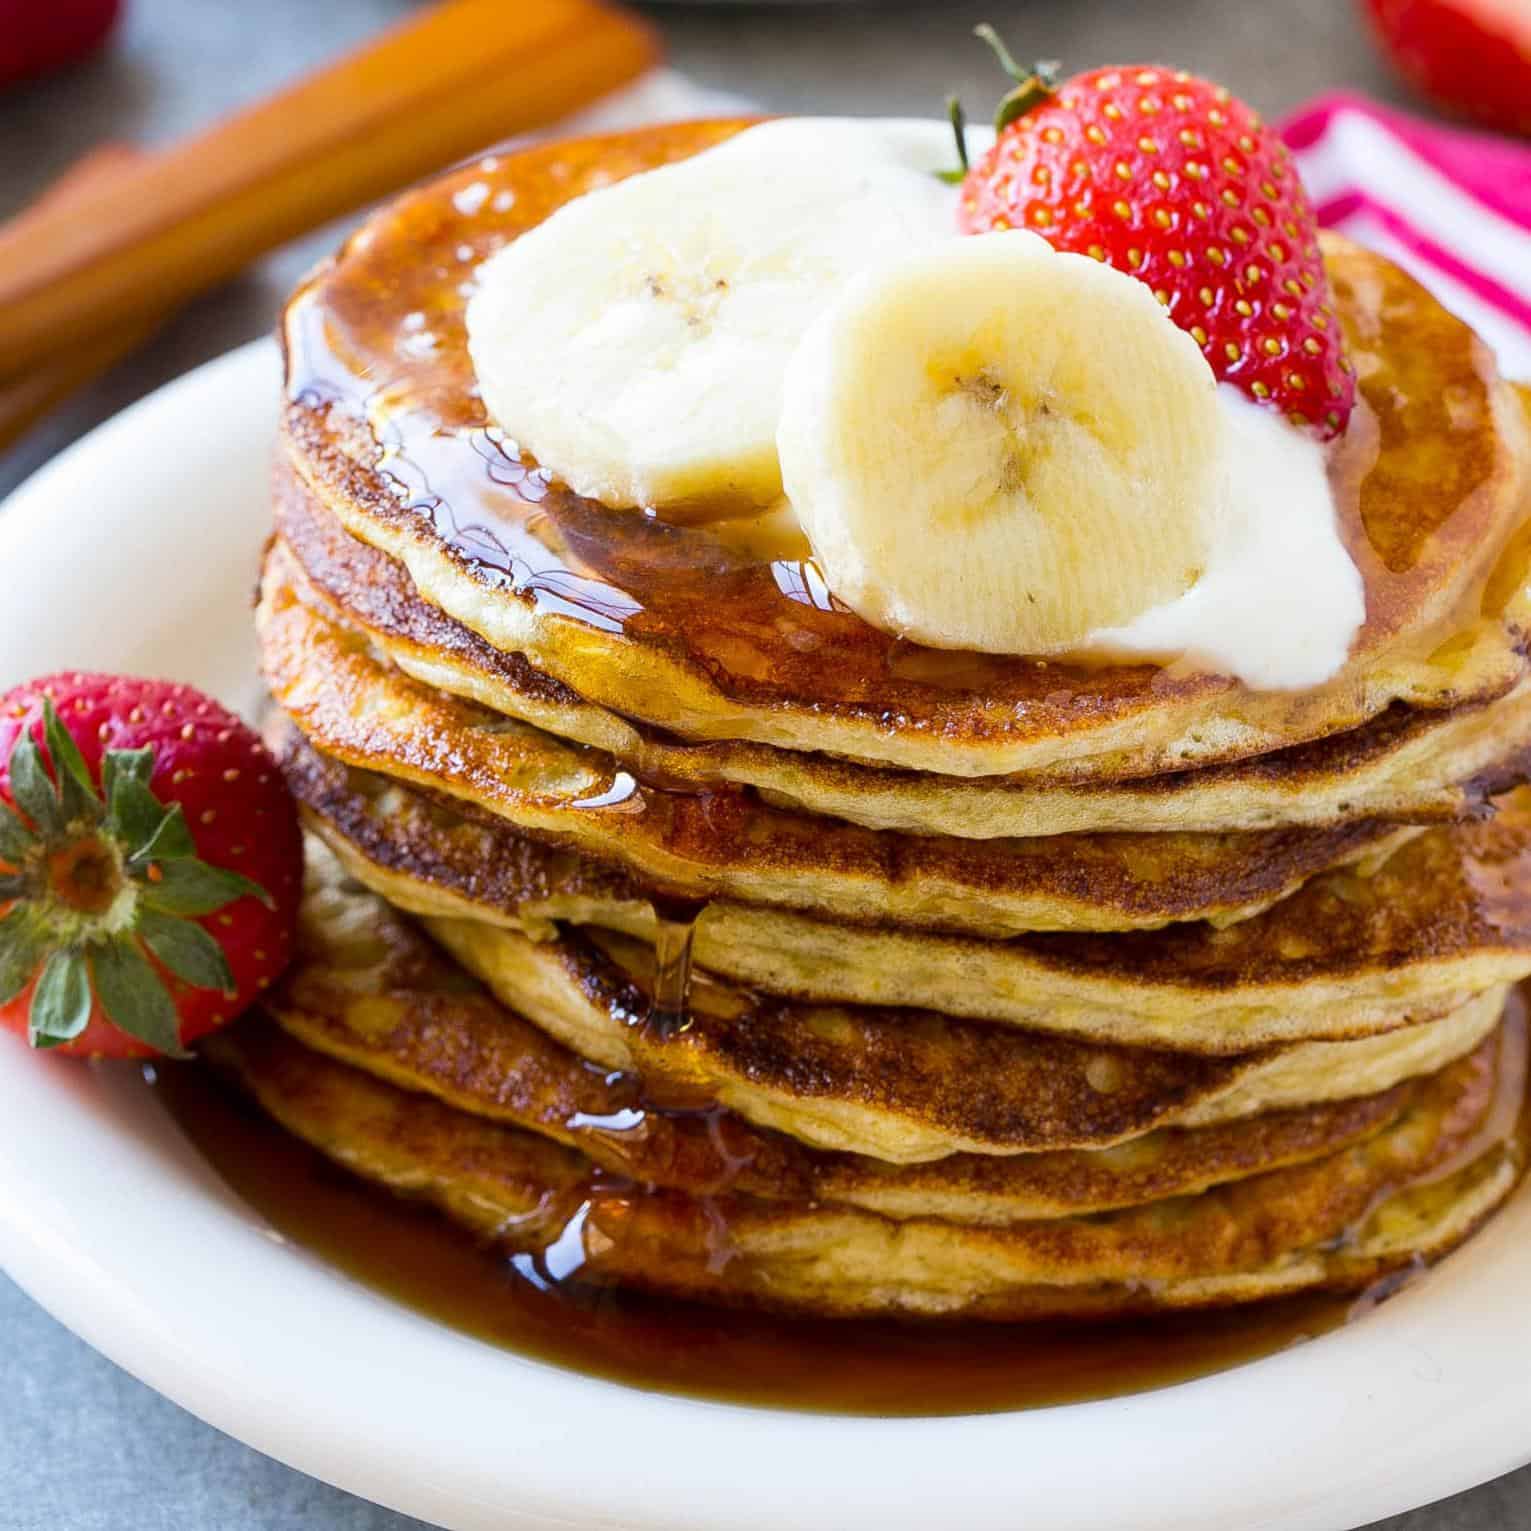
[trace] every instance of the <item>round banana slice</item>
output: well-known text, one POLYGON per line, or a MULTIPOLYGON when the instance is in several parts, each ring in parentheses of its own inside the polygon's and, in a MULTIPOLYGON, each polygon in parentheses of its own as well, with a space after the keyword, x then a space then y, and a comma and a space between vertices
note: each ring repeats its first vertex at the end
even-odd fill
POLYGON ((1144 283, 1086 257, 1058 252, 1036 235, 1013 230, 954 241, 858 276, 804 336, 787 369, 777 442, 785 487, 832 592, 872 624, 927 645, 1042 656, 1085 646, 1089 635, 1182 595, 1203 573, 1221 514, 1222 420, 1213 375, 1192 338, 1174 325, 1144 283))
POLYGON ((505 430, 575 491, 614 506, 652 507, 709 516, 769 506, 782 494, 775 442, 784 367, 804 331, 854 274, 873 264, 956 236, 956 192, 932 173, 951 159, 950 133, 940 123, 791 119, 763 123, 687 160, 639 175, 573 200, 484 263, 466 314, 469 348, 487 408, 505 430))

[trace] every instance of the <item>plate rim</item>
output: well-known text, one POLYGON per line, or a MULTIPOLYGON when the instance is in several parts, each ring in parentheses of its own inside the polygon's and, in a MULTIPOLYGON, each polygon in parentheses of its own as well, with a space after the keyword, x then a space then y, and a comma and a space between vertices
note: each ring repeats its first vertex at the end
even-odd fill
MULTIPOLYGON (((851 1531, 928 1527, 933 1516, 1024 1514, 1052 1531, 1198 1531, 1238 1524, 1250 1531, 1336 1531, 1433 1502, 1531 1462, 1531 1327, 1495 1326, 1531 1277, 1531 1193, 1526 1189, 1470 1246, 1363 1322, 1284 1353, 1207 1378, 1128 1398, 1007 1414, 904 1420, 804 1414, 643 1392, 509 1354, 417 1316, 279 1241, 201 1162, 142 1084, 125 1073, 34 1057, 0 1037, 0 1265, 48 1312, 128 1371, 215 1427, 315 1478, 452 1529, 623 1526, 633 1531, 743 1531, 783 1522, 851 1531), (37 1133, 70 1146, 44 1186, 27 1173, 37 1133), (166 1249, 208 1276, 206 1291, 164 1281, 166 1249), (235 1321, 220 1293, 231 1272, 242 1277, 235 1321), (106 1194, 94 1154, 112 1162, 117 1178, 106 1194), (590 1438, 600 1439, 602 1472, 589 1472, 590 1438)), ((242 346, 146 396, 41 467, 0 505, 0 563, 48 557, 47 520, 94 481, 126 481, 102 519, 151 539, 187 507, 163 500, 167 449, 197 418, 218 420, 210 457, 255 452, 275 412, 270 339, 242 346)), ((64 621, 36 590, 0 616, 0 656, 21 621, 50 619, 61 636, 84 625, 80 599, 111 555, 98 549, 64 621)), ((210 538, 248 542, 251 528, 202 523, 210 538)), ((224 515, 264 492, 264 482, 218 502, 224 515)), ((177 586, 163 597, 187 605, 193 593, 177 586)))

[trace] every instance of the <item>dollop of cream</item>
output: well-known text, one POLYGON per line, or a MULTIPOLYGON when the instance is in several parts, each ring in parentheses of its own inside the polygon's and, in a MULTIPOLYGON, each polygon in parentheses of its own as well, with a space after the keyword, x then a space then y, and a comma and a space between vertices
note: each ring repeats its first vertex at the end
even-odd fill
MULTIPOLYGON (((721 357, 698 395, 726 401, 731 420, 740 395, 759 398, 759 418, 744 434, 767 453, 779 410, 779 374, 804 328, 857 271, 926 243, 956 238, 957 189, 941 185, 932 172, 956 160, 945 123, 891 119, 784 119, 756 126, 693 159, 575 199, 547 227, 589 214, 635 244, 656 239, 650 220, 623 217, 625 205, 658 185, 668 187, 686 233, 682 270, 706 258, 710 240, 725 254, 739 238, 760 243, 769 259, 801 262, 825 236, 819 220, 804 220, 800 197, 806 166, 821 180, 826 159, 841 167, 841 180, 874 209, 878 233, 836 244, 836 256, 785 294, 767 287, 754 297, 764 316, 749 331, 761 337, 749 365, 721 357), (687 198, 689 183, 737 161, 742 174, 727 194, 754 218, 729 219, 712 198, 687 198)), ((1202 577, 1180 597, 1089 636, 1083 654, 1188 663, 1230 675, 1254 689, 1298 689, 1321 684, 1340 671, 1365 617, 1365 586, 1341 538, 1320 443, 1225 384, 1217 390, 1225 427, 1218 483, 1219 529, 1202 577)), ((537 235, 480 267, 480 288, 468 313, 473 356, 486 396, 507 431, 521 435, 526 399, 508 396, 501 408, 490 361, 514 356, 500 336, 517 326, 490 322, 495 304, 512 309, 525 297, 516 279, 537 235)), ((632 398, 641 418, 672 434, 689 412, 662 405, 653 338, 612 334, 626 308, 575 316, 569 330, 598 341, 608 371, 613 353, 626 351, 635 370, 627 393, 603 385, 594 391, 609 412, 612 398, 632 398)), ((547 443, 545 461, 581 487, 571 465, 605 439, 586 398, 573 397, 555 414, 572 422, 570 439, 547 443)), ((700 456, 721 452, 700 476, 715 480, 725 459, 739 461, 738 441, 709 426, 700 456)), ((571 343, 564 357, 576 392, 590 382, 591 361, 571 343)), ((548 393, 548 367, 505 369, 548 393)), ((969 129, 968 146, 974 161, 993 140, 987 129, 969 129)), ((777 539, 793 516, 789 509, 770 521, 777 539)), ((939 538, 931 536, 930 559, 942 557, 939 538)))
POLYGON ((1322 445, 1270 408, 1257 405, 1232 385, 1222 384, 1217 391, 1224 418, 1224 443, 1219 492, 1224 500, 1210 559, 1200 579, 1179 598, 1145 611, 1127 624, 1093 633, 1088 648, 1102 653, 1161 659, 1181 657, 1262 690, 1300 689, 1324 683, 1340 671, 1365 618, 1365 584, 1341 537, 1322 445))

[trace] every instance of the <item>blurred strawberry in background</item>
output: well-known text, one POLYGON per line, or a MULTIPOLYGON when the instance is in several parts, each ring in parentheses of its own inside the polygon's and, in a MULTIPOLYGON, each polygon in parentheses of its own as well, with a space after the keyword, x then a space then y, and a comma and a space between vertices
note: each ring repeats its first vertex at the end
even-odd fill
POLYGON ((122 0, 0 0, 0 87, 59 69, 89 55, 103 43, 120 14, 122 0))
POLYGON ((1500 130, 1531 136, 1531 0, 1364 0, 1384 49, 1399 70, 1417 89, 1443 109, 1500 130))

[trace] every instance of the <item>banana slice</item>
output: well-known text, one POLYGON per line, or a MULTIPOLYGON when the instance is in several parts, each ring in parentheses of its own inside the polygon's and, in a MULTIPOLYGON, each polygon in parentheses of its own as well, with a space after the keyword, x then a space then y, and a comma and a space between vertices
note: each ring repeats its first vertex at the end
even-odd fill
POLYGON ((484 263, 466 317, 470 351, 487 408, 504 430, 576 491, 615 506, 654 507, 712 515, 771 505, 782 493, 775 441, 785 365, 805 329, 857 271, 956 235, 956 192, 931 173, 951 160, 950 135, 934 123, 793 119, 761 124, 697 156, 580 197, 484 263))
POLYGON ((1058 252, 1036 235, 1013 230, 954 241, 858 277, 806 334, 788 366, 778 439, 784 483, 832 592, 875 626, 932 646, 1042 655, 1083 647, 1090 635, 1184 594, 1205 568, 1220 518, 1222 419, 1212 373, 1191 337, 1174 325, 1144 283, 1086 257, 1058 252))

